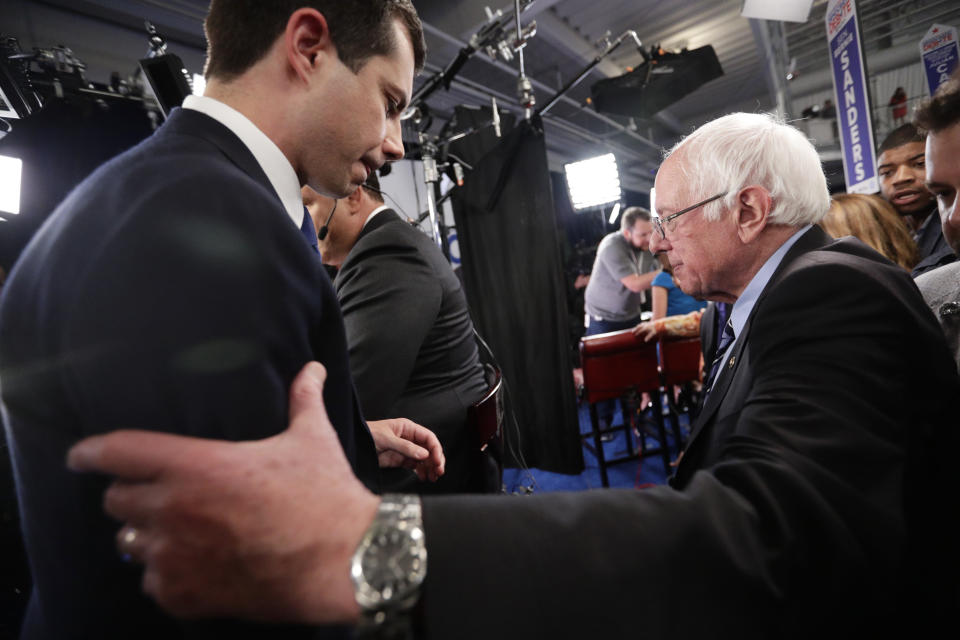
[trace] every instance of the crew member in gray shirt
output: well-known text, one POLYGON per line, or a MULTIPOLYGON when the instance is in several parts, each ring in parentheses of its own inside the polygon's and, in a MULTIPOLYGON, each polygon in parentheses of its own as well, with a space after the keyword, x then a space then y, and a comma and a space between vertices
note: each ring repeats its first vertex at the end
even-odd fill
POLYGON ((599 245, 589 282, 585 294, 585 304, 589 319, 586 335, 592 335, 631 328, 640 322, 641 306, 644 300, 644 291, 649 289, 658 269, 658 263, 648 249, 652 228, 650 212, 640 207, 630 207, 624 211, 621 221, 621 230, 605 236, 599 245))

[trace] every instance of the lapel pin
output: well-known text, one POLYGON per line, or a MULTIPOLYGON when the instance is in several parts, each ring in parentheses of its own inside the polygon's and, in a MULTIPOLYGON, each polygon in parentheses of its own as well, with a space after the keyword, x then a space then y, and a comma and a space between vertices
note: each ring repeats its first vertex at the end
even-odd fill
POLYGON ((735 363, 735 356, 731 356, 729 360, 729 364, 728 367, 732 369, 734 367, 735 363))

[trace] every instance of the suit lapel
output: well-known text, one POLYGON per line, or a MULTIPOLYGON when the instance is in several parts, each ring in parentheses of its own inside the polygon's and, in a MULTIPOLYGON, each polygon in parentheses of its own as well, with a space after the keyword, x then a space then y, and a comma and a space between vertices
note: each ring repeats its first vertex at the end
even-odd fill
POLYGON ((748 343, 752 323, 768 292, 777 285, 785 270, 798 257, 827 244, 833 240, 820 227, 814 226, 800 237, 788 251, 758 298, 741 332, 737 337, 730 356, 717 376, 714 386, 696 419, 686 448, 690 449, 707 424, 712 424, 714 415, 722 403, 731 384, 739 369, 744 366, 742 355, 748 343))

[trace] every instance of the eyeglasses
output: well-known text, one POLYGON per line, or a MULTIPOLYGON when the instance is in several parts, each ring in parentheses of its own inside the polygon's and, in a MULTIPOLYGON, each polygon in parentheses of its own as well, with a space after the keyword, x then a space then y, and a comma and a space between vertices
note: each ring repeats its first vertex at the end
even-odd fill
POLYGON ((725 196, 728 192, 724 192, 713 196, 700 202, 670 215, 664 218, 657 216, 651 218, 655 228, 661 239, 666 239, 666 231, 674 232, 675 227, 675 223, 671 224, 672 221, 684 214, 694 210, 720 198, 725 196))

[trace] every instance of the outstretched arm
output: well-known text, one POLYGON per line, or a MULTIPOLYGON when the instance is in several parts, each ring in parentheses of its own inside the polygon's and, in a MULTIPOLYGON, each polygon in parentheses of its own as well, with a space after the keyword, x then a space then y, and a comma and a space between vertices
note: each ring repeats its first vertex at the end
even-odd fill
POLYGON ((367 422, 375 443, 379 461, 381 467, 403 467, 414 471, 421 481, 426 480, 436 481, 445 472, 445 457, 440 442, 432 431, 405 418, 394 418, 367 422))

